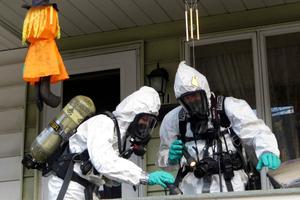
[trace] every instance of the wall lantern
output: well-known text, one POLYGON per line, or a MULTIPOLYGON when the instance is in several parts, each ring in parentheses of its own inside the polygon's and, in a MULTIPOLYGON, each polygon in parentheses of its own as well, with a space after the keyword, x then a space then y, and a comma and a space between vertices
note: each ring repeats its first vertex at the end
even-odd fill
POLYGON ((149 81, 149 85, 155 89, 158 92, 162 99, 162 103, 164 103, 164 98, 166 91, 166 86, 167 82, 169 79, 169 75, 166 69, 162 68, 161 69, 158 62, 157 64, 157 68, 152 71, 149 75, 147 75, 149 81))

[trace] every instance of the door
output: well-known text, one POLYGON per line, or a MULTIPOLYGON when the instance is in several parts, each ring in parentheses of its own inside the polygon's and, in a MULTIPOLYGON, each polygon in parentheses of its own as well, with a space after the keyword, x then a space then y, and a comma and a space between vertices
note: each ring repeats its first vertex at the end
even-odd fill
MULTIPOLYGON (((138 88, 139 72, 138 65, 139 67, 138 49, 133 50, 129 50, 121 52, 93 55, 86 57, 82 56, 75 58, 65 59, 65 64, 71 79, 65 81, 63 85, 60 83, 52 86, 52 92, 63 97, 63 106, 75 95, 80 94, 90 96, 94 102, 98 113, 105 110, 113 111, 116 105, 125 97, 130 94, 138 88)), ((42 116, 42 127, 45 127, 60 111, 63 107, 53 108, 46 106, 43 111, 42 116)), ((137 197, 140 192, 138 188, 135 192, 130 184, 122 184, 122 197, 137 197)), ((47 199, 47 179, 43 177, 41 192, 43 199, 47 199)), ((142 160, 135 158, 132 161, 142 167, 142 160)))
MULTIPOLYGON (((96 108, 96 114, 99 114, 105 111, 113 111, 120 101, 120 69, 115 69, 113 70, 108 70, 71 75, 69 80, 64 81, 63 86, 63 99, 62 103, 63 107, 74 97, 78 95, 83 95, 88 97, 92 99, 96 108)), ((104 185, 101 197, 106 199, 115 198, 121 198, 121 192, 122 188, 121 186, 113 187, 105 187, 104 185)))

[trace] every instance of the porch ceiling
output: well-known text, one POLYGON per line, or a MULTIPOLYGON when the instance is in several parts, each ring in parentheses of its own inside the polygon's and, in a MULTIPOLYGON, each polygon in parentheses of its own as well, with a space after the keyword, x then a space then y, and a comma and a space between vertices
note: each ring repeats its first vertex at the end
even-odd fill
MULTIPOLYGON (((60 23, 62 31, 62 37, 69 37, 99 32, 103 32, 123 29, 133 27, 181 20, 185 17, 183 13, 184 7, 183 0, 53 0, 57 3, 60 10, 60 23)), ((21 38, 22 24, 26 11, 20 7, 23 2, 31 2, 31 0, 0 0, 0 50, 11 49, 21 47, 20 36, 21 38)), ((244 11, 292 3, 300 1, 300 0, 199 0, 199 4, 200 16, 211 16, 244 11)))

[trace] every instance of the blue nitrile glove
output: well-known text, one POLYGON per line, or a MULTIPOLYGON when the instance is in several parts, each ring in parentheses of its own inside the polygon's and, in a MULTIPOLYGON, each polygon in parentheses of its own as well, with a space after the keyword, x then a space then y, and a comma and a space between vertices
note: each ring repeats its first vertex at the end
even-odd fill
POLYGON ((171 145, 169 151, 169 157, 168 157, 170 164, 177 164, 183 155, 183 142, 180 140, 175 140, 171 145))
POLYGON ((172 174, 168 173, 169 172, 160 171, 156 171, 149 174, 148 182, 148 185, 159 185, 163 187, 164 188, 168 187, 167 186, 166 184, 174 184, 175 180, 172 174))
POLYGON ((258 163, 256 167, 257 170, 259 171, 265 166, 269 168, 270 169, 274 170, 278 168, 279 168, 279 167, 281 163, 281 159, 280 161, 279 157, 274 154, 270 152, 265 152, 267 153, 263 153, 260 157, 258 163))

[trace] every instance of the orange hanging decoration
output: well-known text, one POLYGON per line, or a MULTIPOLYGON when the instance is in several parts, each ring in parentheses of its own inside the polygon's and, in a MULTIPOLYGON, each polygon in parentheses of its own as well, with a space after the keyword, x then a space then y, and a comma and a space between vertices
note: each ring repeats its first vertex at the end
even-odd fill
POLYGON ((50 76, 50 82, 55 83, 69 78, 68 74, 65 68, 63 61, 59 52, 56 44, 55 39, 60 37, 60 28, 58 18, 58 14, 57 9, 54 8, 53 4, 45 5, 42 4, 38 6, 31 6, 28 11, 26 17, 24 21, 23 27, 22 42, 24 43, 29 42, 29 47, 28 52, 25 60, 23 76, 24 81, 28 82, 33 85, 40 81, 40 78, 50 76))
POLYGON ((23 79, 30 84, 35 86, 36 102, 39 110, 41 111, 44 103, 52 107, 56 107, 60 104, 61 98, 53 94, 50 89, 50 83, 55 83, 69 78, 62 59, 57 47, 55 40, 56 38, 60 38, 60 29, 58 17, 58 10, 56 4, 50 4, 48 0, 33 0, 31 5, 26 4, 22 6, 28 10, 23 24, 22 43, 24 44, 28 43, 29 47, 25 60, 23 72, 23 79))

